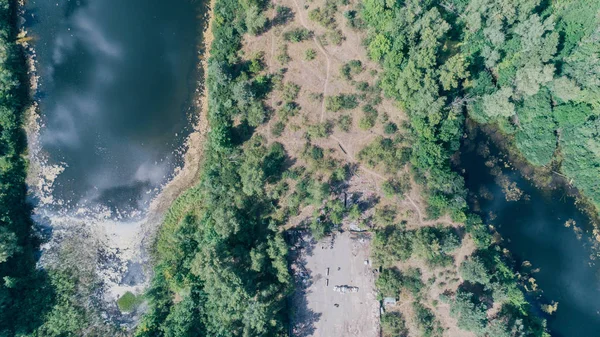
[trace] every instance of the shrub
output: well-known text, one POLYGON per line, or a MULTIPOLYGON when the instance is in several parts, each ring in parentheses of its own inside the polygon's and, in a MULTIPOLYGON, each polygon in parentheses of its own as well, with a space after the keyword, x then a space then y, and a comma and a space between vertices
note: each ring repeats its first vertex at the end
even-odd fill
POLYGON ((407 329, 404 320, 399 312, 387 312, 381 315, 380 321, 382 332, 385 337, 395 337, 400 336, 406 334, 407 329))
POLYGON ((131 312, 135 310, 139 304, 141 304, 143 300, 141 296, 137 296, 133 294, 134 293, 128 291, 122 296, 117 300, 117 305, 120 311, 123 312, 131 312))
POLYGON ((352 117, 349 115, 343 115, 338 118, 337 123, 338 127, 343 131, 348 132, 352 127, 352 117))
POLYGON ((285 32, 283 35, 284 40, 286 41, 293 42, 295 43, 304 41, 309 39, 313 37, 313 32, 305 28, 295 28, 285 32))
POLYGON ((397 132, 398 128, 396 124, 392 122, 389 122, 385 124, 384 129, 384 133, 387 135, 391 135, 397 132))
POLYGON ((461 290, 456 295, 450 306, 450 315, 458 320, 458 327, 465 330, 474 332, 479 335, 485 332, 487 324, 487 318, 486 309, 482 304, 473 302, 474 294, 461 290))
POLYGON ((340 73, 343 78, 347 80, 352 80, 352 76, 359 74, 364 70, 362 63, 360 60, 352 60, 347 63, 341 66, 340 73))
POLYGON ((283 132, 285 129, 285 125, 283 122, 279 121, 278 121, 274 123, 271 128, 271 132, 273 136, 277 137, 281 136, 283 132))
POLYGON ((334 29, 336 25, 335 20, 335 14, 337 10, 337 6, 334 0, 326 0, 324 7, 314 9, 309 12, 309 19, 318 23, 327 28, 334 29))
POLYGON ((294 101, 297 98, 300 91, 300 86, 292 82, 288 82, 283 85, 283 87, 282 94, 285 101, 288 102, 294 101))
POLYGON ((382 190, 385 196, 389 198, 397 195, 402 196, 410 187, 410 183, 409 179, 407 175, 402 175, 400 179, 391 178, 383 182, 382 186, 382 190))
POLYGON ((459 269, 462 278, 466 281, 473 283, 479 283, 483 285, 488 285, 490 281, 491 276, 484 264, 479 257, 475 256, 469 260, 464 261, 461 265, 459 269))
POLYGON ((325 103, 327 111, 336 112, 342 110, 347 110, 356 108, 358 105, 357 97, 355 95, 342 94, 335 96, 329 96, 325 98, 325 103))
POLYGON ((400 291, 403 287, 402 282, 402 275, 398 269, 393 268, 391 269, 384 269, 380 274, 375 283, 380 293, 384 297, 389 297, 398 298, 400 291))
POLYGON ((413 309, 417 326, 421 333, 420 335, 424 337, 442 337, 443 330, 432 311, 428 308, 417 302, 413 302, 413 309))
POLYGON ((316 57, 317 53, 315 49, 307 49, 305 52, 305 60, 310 61, 314 60, 316 57))

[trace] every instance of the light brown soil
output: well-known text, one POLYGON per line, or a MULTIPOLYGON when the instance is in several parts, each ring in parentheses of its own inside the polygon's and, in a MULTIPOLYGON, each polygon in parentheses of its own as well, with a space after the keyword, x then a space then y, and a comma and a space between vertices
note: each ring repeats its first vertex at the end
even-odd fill
POLYGON ((294 299, 295 306, 298 311, 294 318, 292 332, 294 336, 304 336, 325 337, 336 336, 359 337, 374 337, 379 336, 379 304, 374 287, 374 272, 368 262, 370 254, 370 236, 345 232, 324 239, 318 242, 310 241, 310 235, 303 234, 305 242, 298 245, 300 255, 292 267, 296 273, 303 275, 297 278, 299 291, 294 299), (357 292, 342 293, 334 290, 334 286, 344 286, 359 287, 357 292))
MULTIPOLYGON (((257 132, 263 135, 271 142, 281 142, 296 165, 305 165, 299 154, 306 142, 304 135, 307 125, 314 125, 328 120, 335 121, 342 114, 352 115, 353 127, 347 133, 334 126, 332 134, 325 138, 312 139, 310 143, 332 151, 330 155, 344 163, 355 164, 357 169, 345 188, 348 197, 359 194, 362 200, 375 200, 379 206, 389 205, 397 208, 399 221, 406 220, 408 229, 438 225, 461 227, 447 216, 436 220, 427 220, 420 187, 411 180, 411 190, 402 198, 384 198, 380 186, 390 175, 358 163, 357 153, 378 136, 383 136, 383 123, 378 119, 376 126, 368 130, 359 129, 358 122, 363 114, 360 108, 337 112, 326 111, 324 101, 311 100, 310 93, 321 93, 325 97, 334 95, 358 93, 357 89, 347 80, 340 76, 340 67, 352 60, 361 60, 365 70, 352 78, 357 81, 366 81, 373 86, 376 82, 380 67, 369 60, 361 42, 365 37, 364 33, 347 27, 342 12, 353 8, 353 4, 338 7, 336 21, 345 38, 341 45, 324 45, 316 38, 328 30, 308 18, 309 10, 324 6, 325 0, 274 0, 272 4, 289 7, 295 14, 293 19, 284 26, 274 27, 262 35, 245 37, 242 51, 247 58, 262 51, 268 73, 277 73, 282 67, 287 69, 283 82, 292 82, 302 87, 296 102, 301 108, 299 115, 286 121, 286 129, 280 137, 273 136, 269 130, 279 119, 274 113, 266 125, 258 127, 257 132), (281 45, 286 43, 282 36, 286 30, 301 27, 314 31, 314 38, 298 43, 287 43, 290 61, 283 66, 276 58, 281 45), (313 48, 318 54, 311 62, 305 59, 305 51, 313 48)), ((359 243, 350 239, 355 234, 349 233, 350 223, 345 221, 343 234, 337 234, 333 245, 329 248, 325 241, 309 244, 310 238, 307 234, 290 234, 304 237, 305 244, 291 249, 296 253, 292 268, 298 284, 294 299, 293 336, 379 336, 379 303, 375 300, 374 271, 363 263, 369 259, 369 240, 359 243), (339 294, 333 291, 333 286, 342 284, 360 287, 358 293, 339 294), (330 268, 330 276, 326 275, 326 268, 330 268)), ((473 336, 456 327, 456 321, 450 317, 448 305, 441 302, 433 304, 446 291, 455 292, 461 281, 457 268, 474 250, 474 245, 469 236, 464 236, 462 247, 455 252, 455 263, 452 267, 431 269, 421 261, 414 259, 398 264, 398 268, 418 267, 422 270, 424 284, 435 275, 436 281, 427 289, 423 304, 432 309, 444 330, 444 336, 473 336)), ((385 98, 377 108, 379 115, 387 114, 392 122, 401 127, 408 118, 392 100, 385 98)), ((385 310, 399 310, 407 320, 410 336, 419 336, 412 312, 412 296, 404 296, 396 306, 385 310)), ((310 218, 315 206, 307 206, 284 227, 292 233, 299 233, 293 229, 310 218)), ((274 91, 266 101, 275 112, 283 100, 281 92, 274 91)), ((367 217, 373 214, 375 208, 369 208, 362 216, 367 217)), ((275 18, 275 9, 271 9, 268 16, 275 18)))

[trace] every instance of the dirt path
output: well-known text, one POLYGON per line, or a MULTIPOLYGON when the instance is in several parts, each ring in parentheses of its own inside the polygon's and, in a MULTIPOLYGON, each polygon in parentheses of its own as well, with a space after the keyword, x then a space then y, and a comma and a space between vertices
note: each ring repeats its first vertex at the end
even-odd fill
MULTIPOLYGON (((331 60, 329 55, 323 46, 318 40, 317 38, 313 36, 313 41, 317 46, 320 52, 325 56, 326 60, 326 75, 325 79, 322 93, 324 98, 321 105, 321 111, 320 122, 323 122, 325 115, 326 110, 325 103, 325 97, 327 96, 327 92, 330 76, 330 68, 331 60)), ((310 30, 310 29, 301 13, 301 8, 297 0, 293 0, 298 12, 299 19, 301 24, 305 29, 310 30)))
POLYGON ((421 211, 419 207, 409 195, 406 195, 407 200, 410 202, 417 212, 418 214, 419 223, 422 224, 423 224, 423 217, 421 211))

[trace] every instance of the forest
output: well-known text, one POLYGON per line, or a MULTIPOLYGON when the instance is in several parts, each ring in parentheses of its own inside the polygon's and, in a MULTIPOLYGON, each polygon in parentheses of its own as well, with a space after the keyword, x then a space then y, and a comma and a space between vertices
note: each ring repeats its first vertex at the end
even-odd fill
MULTIPOLYGON (((600 2, 592 0, 528 1, 489 0, 407 1, 365 0, 343 14, 350 28, 363 31, 368 58, 382 68, 377 86, 356 82, 359 94, 314 95, 327 112, 340 113, 361 106, 360 130, 370 130, 378 121, 379 94, 392 99, 408 116, 407 126, 385 122, 384 133, 357 152, 358 162, 394 175, 408 163, 411 177, 421 188, 427 219, 436 220, 445 216, 462 225, 474 242, 475 252, 458 267, 463 281, 455 293, 439 295, 460 328, 480 336, 549 336, 543 318, 527 299, 511 260, 507 258, 489 226, 469 208, 463 177, 452 168, 451 159, 460 148, 467 119, 499 129, 519 155, 535 166, 551 167, 564 175, 600 210, 600 2), (405 127, 410 146, 395 133, 405 127), (492 306, 500 309, 490 318, 485 312, 492 306)), ((342 115, 334 122, 308 126, 300 157, 307 167, 290 168, 289 156, 284 145, 254 131, 275 116, 279 119, 270 126, 271 135, 278 137, 289 127, 285 122, 301 113, 296 100, 301 87, 281 81, 282 74, 266 72, 262 55, 243 55, 240 51, 244 37, 260 35, 291 18, 289 8, 277 7, 274 19, 264 15, 272 4, 259 0, 215 0, 206 87, 210 130, 205 138, 201 172, 196 185, 183 193, 168 210, 153 247, 154 276, 143 298, 147 308, 133 334, 137 336, 287 336, 293 311, 289 299, 294 290, 285 224, 308 204, 316 208, 308 227, 315 239, 327 236, 347 217, 360 219, 358 207, 346 210, 341 202, 330 197, 349 179, 352 170, 312 141, 329 136, 334 126, 347 132, 354 123, 349 115, 342 115), (285 99, 275 111, 266 105, 267 96, 278 89, 285 99)), ((77 245, 64 246, 64 262, 41 271, 36 266, 40 242, 34 230, 26 187, 26 141, 23 125, 28 99, 25 57, 17 42, 15 1, 0 0, 0 211, 0 336, 117 336, 130 334, 102 320, 93 295, 96 285, 92 270, 81 270, 67 262, 77 245)), ((418 300, 426 293, 419 269, 398 270, 394 265, 415 256, 428 268, 452 265, 452 254, 462 243, 455 231, 439 226, 409 229, 386 214, 386 209, 378 209, 372 218, 381 226, 374 229, 373 256, 379 272, 375 285, 381 295, 394 297, 403 290, 418 300)), ((328 43, 335 45, 343 40, 332 17, 339 3, 329 0, 324 7, 310 11, 309 19, 328 29, 328 43)), ((441 330, 430 309, 416 300, 412 307, 422 336, 441 336, 441 330)), ((405 330, 401 315, 390 311, 380 318, 385 335, 401 335, 405 330)), ((408 176, 386 179, 381 190, 390 200, 407 192, 408 176)), ((298 43, 318 38, 307 28, 294 28, 283 33, 285 42, 298 43)), ((362 72, 363 64, 359 60, 347 63, 339 72, 347 82, 362 72)), ((316 58, 317 50, 309 48, 301 57, 307 62, 316 58)), ((277 55, 282 64, 290 59, 286 44, 277 55)))

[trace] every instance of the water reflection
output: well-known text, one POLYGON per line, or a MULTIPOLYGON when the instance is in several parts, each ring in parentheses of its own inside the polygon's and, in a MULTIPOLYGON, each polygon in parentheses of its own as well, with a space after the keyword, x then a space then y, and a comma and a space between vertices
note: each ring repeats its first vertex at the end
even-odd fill
POLYGON ((42 116, 39 141, 50 165, 59 164, 65 168, 55 181, 52 195, 61 209, 85 206, 104 206, 114 211, 126 212, 142 208, 156 193, 158 187, 168 179, 180 157, 175 153, 190 130, 190 101, 194 88, 197 21, 195 8, 189 1, 181 0, 174 4, 160 0, 137 0, 57 1, 33 0, 28 2, 26 17, 28 29, 35 38, 39 74, 41 78, 39 99, 42 116))
POLYGON ((531 261, 533 268, 539 268, 539 272, 532 274, 543 291, 542 301, 547 304, 551 300, 559 302, 557 312, 548 318, 549 327, 553 336, 600 336, 600 269, 593 259, 595 255, 591 245, 593 241, 587 229, 591 227, 589 218, 575 207, 573 198, 567 197, 562 189, 548 192, 539 190, 515 171, 507 168, 501 160, 495 160, 503 157, 485 136, 479 135, 471 140, 466 141, 461 158, 461 164, 465 171, 466 184, 470 191, 487 191, 484 198, 478 193, 473 195, 473 206, 478 209, 487 221, 495 226, 505 240, 504 244, 519 262, 531 261), (482 144, 487 144, 489 151, 481 150, 482 144))

